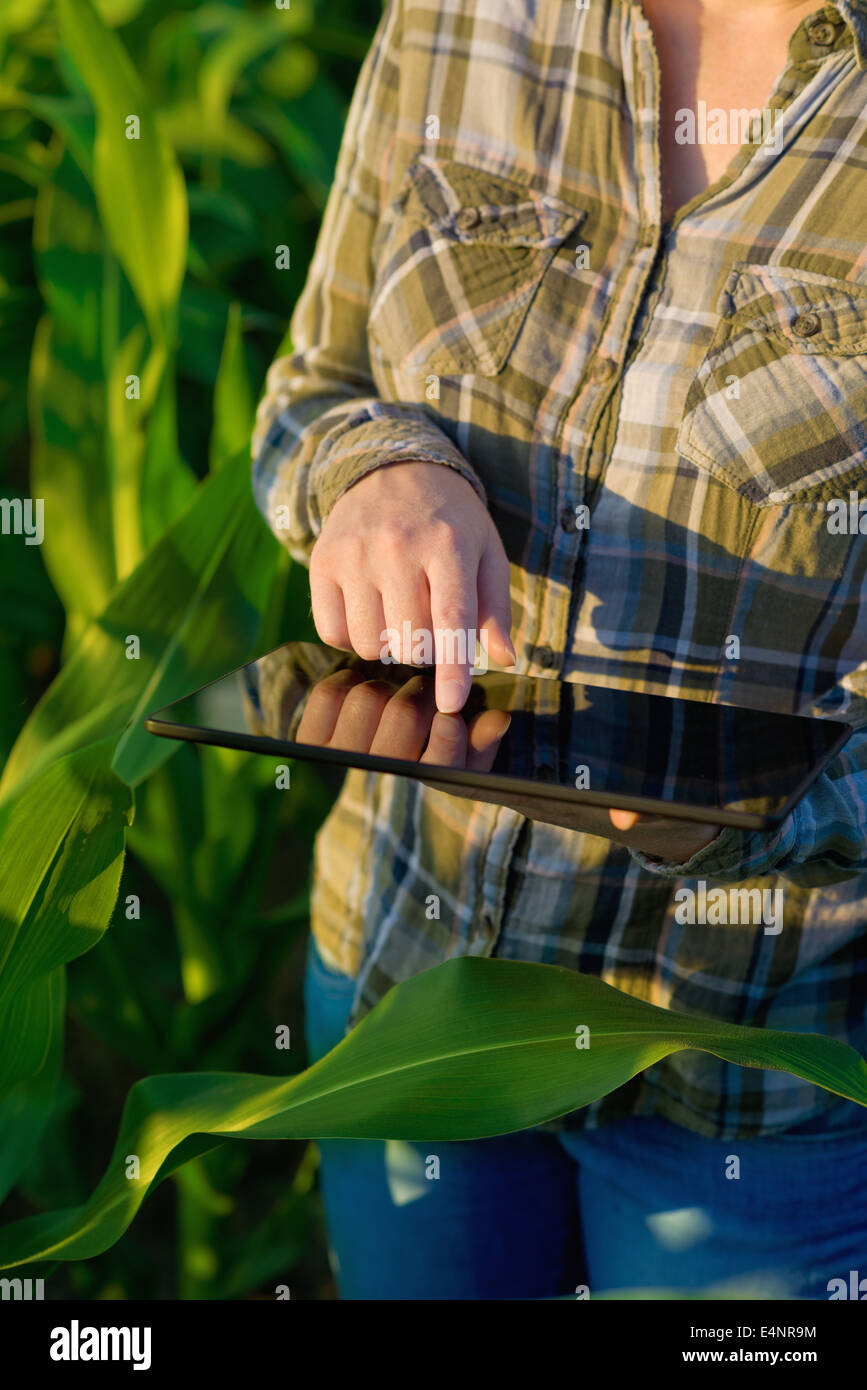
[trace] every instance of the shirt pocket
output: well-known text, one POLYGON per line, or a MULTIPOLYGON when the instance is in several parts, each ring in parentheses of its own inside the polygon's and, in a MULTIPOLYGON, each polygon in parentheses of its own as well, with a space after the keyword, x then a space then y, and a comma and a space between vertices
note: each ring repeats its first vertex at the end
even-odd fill
POLYGON ((676 444, 676 452, 759 506, 828 497, 863 470, 867 454, 867 286, 787 267, 737 263, 723 290, 720 322, 689 390, 676 444))
POLYGON ((586 212, 515 181, 458 162, 422 156, 408 168, 397 196, 380 225, 373 245, 374 281, 368 323, 370 338, 384 361, 405 373, 497 375, 505 366, 549 266, 586 217, 586 212))

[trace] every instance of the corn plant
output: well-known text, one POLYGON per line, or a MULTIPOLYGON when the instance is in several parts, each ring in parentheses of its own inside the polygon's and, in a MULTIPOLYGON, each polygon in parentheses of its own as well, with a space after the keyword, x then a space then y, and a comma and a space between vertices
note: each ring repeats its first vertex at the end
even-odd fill
MULTIPOLYGON (((273 1065, 273 1029, 266 1021, 288 979, 294 990, 311 836, 328 803, 312 779, 286 802, 259 760, 220 750, 174 749, 142 734, 139 715, 309 625, 305 587, 255 513, 249 486, 249 436, 264 369, 280 344, 321 217, 351 86, 379 7, 359 5, 176 3, 165 0, 14 0, 0 11, 0 427, 4 498, 41 499, 47 521, 41 546, 9 533, 0 539, 0 641, 2 796, 0 852, 0 1071, 0 1186, 8 1217, 80 1199, 100 1171, 75 1131, 84 1114, 94 1144, 106 1148, 126 1086, 149 1073, 187 1067, 273 1065), (87 1093, 96 1076, 107 1078, 116 1113, 99 1115, 87 1093), (293 270, 276 269, 274 247, 291 239, 293 270), (88 1071, 101 1051, 113 1061, 88 1071)), ((309 1247, 314 1157, 299 1143, 273 1201, 283 1223, 253 1223, 215 1272, 208 1232, 233 1224, 231 1189, 240 1178, 239 1154, 226 1169, 187 1164, 165 1223, 179 1234, 177 1264, 155 1280, 107 1263, 99 1273, 77 1269, 72 1290, 242 1294, 309 1247)))
POLYGON ((4 612, 0 664, 6 695, 0 724, 0 1170, 0 1267, 25 1266, 63 1292, 94 1297, 245 1297, 301 1268, 304 1288, 327 1291, 314 1192, 317 1136, 447 1140, 516 1131, 589 1103, 680 1047, 698 1047, 740 1065, 782 1068, 867 1105, 867 1063, 833 1040, 724 1025, 665 1012, 573 972, 501 961, 453 960, 396 988, 330 1056, 306 1070, 273 1045, 297 988, 312 836, 331 798, 312 774, 283 798, 266 759, 157 741, 142 732, 141 717, 287 638, 311 636, 305 582, 267 532, 252 503, 247 452, 254 403, 298 292, 329 186, 349 91, 379 6, 294 0, 291 9, 214 0, 7 0, 0 15, 0 411, 6 512, 39 498, 45 510, 41 545, 11 533, 0 537, 4 612), (591 1060, 575 1066, 575 1019, 594 1030, 591 1060), (155 1214, 150 1227, 127 1229, 145 1199, 155 1214), (292 271, 278 270, 275 249, 290 240, 292 271), (249 1139, 285 1141, 254 1160, 249 1139), (259 1161, 267 1201, 250 1200, 259 1161))

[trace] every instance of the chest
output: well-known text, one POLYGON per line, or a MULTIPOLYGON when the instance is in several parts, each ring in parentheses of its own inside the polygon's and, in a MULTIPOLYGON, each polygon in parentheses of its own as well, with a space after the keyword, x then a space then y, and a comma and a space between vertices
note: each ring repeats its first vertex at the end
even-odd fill
POLYGON ((695 10, 668 0, 643 0, 642 8, 652 30, 660 65, 660 153, 662 169, 664 219, 669 220, 679 208, 719 180, 742 145, 748 140, 752 114, 762 138, 772 138, 780 117, 769 109, 769 99, 786 61, 789 41, 797 22, 814 8, 811 3, 774 10, 764 17, 757 9, 748 19, 718 20, 711 32, 695 10))

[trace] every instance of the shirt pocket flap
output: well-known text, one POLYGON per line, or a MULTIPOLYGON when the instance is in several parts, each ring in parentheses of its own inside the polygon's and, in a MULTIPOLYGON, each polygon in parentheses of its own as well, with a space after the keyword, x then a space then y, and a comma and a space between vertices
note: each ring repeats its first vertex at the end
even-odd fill
POLYGON ((863 478, 867 452, 867 287, 793 267, 735 264, 720 297, 719 322, 687 394, 675 450, 754 503, 773 506, 831 498, 863 478))
POLYGON ((812 354, 856 355, 867 351, 867 287, 819 276, 814 279, 806 272, 785 267, 737 266, 727 287, 728 309, 739 326, 747 326, 754 331, 773 335, 797 352, 812 354))
POLYGON ((424 221, 433 233, 446 236, 461 244, 500 245, 540 250, 556 249, 580 226, 587 216, 586 210, 574 208, 555 196, 530 188, 516 180, 505 178, 453 160, 437 160, 423 155, 408 168, 396 208, 403 216, 424 221))

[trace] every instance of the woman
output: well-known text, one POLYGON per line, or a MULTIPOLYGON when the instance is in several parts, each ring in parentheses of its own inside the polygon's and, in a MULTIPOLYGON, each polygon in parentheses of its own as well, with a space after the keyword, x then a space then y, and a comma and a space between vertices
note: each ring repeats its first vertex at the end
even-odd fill
MULTIPOLYGON (((317 253, 292 325, 294 352, 273 364, 254 442, 256 495, 277 536, 310 567, 314 621, 323 641, 375 658, 389 629, 488 629, 491 658, 524 673, 788 711, 821 708, 867 725, 863 541, 855 528, 829 524, 834 505, 867 492, 867 259, 864 253, 867 5, 850 0, 819 6, 784 0, 464 0, 394 0, 387 7, 355 96, 317 253)), ((859 734, 777 833, 746 832, 601 813, 529 818, 529 807, 474 804, 403 780, 352 773, 318 841, 307 1001, 310 1050, 321 1055, 394 983, 451 955, 471 953, 569 965, 657 1004, 743 1023, 835 1035, 866 1051, 867 733, 859 734), (784 890, 784 928, 679 926, 673 894, 696 881, 784 890)), ((703 1289, 729 1280, 762 1296, 826 1298, 851 1268, 867 1274, 866 1111, 785 1074, 740 1069, 697 1052, 681 1052, 559 1125, 491 1141, 437 1146, 441 1178, 406 1183, 399 1169, 425 1170, 426 1146, 324 1143, 323 1194, 344 1297, 523 1297, 645 1286, 703 1289)), ((437 670, 438 734, 449 736, 468 689, 467 666, 443 661, 437 670)))

